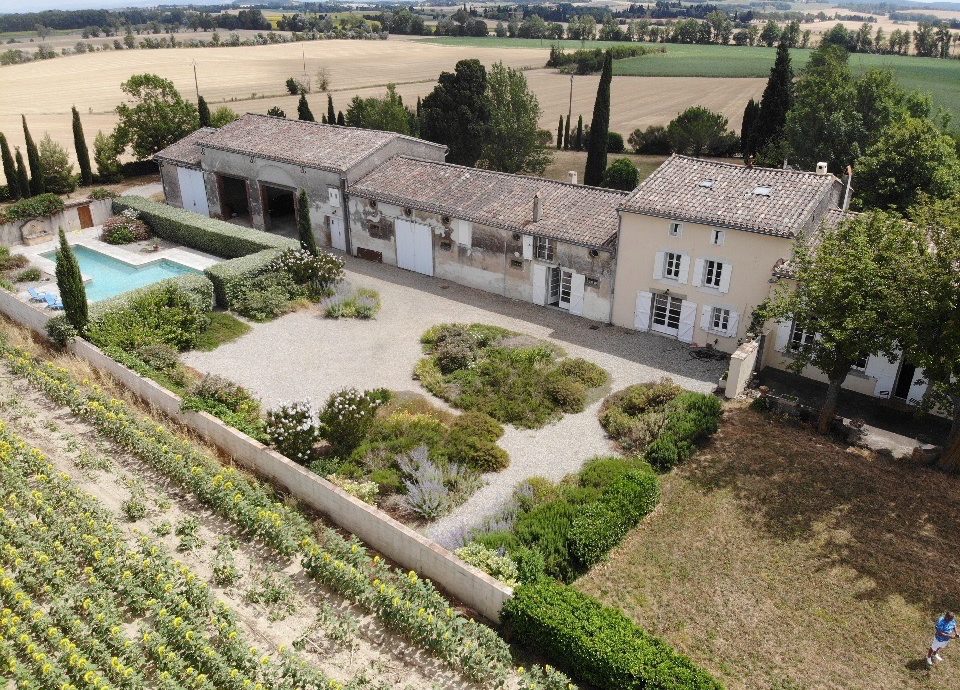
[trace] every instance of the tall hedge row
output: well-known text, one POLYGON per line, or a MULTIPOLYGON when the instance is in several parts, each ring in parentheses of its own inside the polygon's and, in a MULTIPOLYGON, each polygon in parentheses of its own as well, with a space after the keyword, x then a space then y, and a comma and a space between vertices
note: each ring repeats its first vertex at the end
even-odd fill
POLYGON ((282 253, 281 249, 272 248, 262 250, 248 255, 221 262, 206 269, 205 274, 213 284, 216 303, 219 307, 229 308, 228 287, 235 282, 251 279, 264 273, 271 262, 282 253))
POLYGON ((619 611, 603 605, 591 597, 556 581, 542 580, 534 584, 518 586, 502 610, 502 620, 514 637, 551 659, 576 678, 598 688, 615 688, 619 690, 722 690, 722 684, 665 642, 643 630, 619 611))
POLYGON ((119 213, 129 208, 140 213, 140 217, 150 228, 153 234, 169 241, 223 258, 241 257, 268 249, 299 248, 299 241, 259 230, 246 228, 214 218, 209 218, 190 211, 173 207, 138 196, 124 196, 113 199, 113 213, 119 213))

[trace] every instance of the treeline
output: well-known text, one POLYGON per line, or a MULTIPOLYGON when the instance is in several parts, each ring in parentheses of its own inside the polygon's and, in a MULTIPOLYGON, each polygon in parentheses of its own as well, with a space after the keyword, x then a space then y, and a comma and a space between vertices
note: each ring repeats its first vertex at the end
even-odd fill
POLYGON ((558 46, 551 46, 550 53, 546 66, 557 68, 565 72, 573 72, 577 74, 589 74, 598 72, 602 69, 606 53, 609 52, 614 60, 622 59, 644 55, 652 51, 642 46, 615 46, 606 51, 599 48, 578 50, 568 53, 558 46))
POLYGON ((229 30, 269 30, 273 28, 259 9, 244 9, 234 14, 221 11, 233 8, 233 5, 216 5, 191 9, 182 8, 102 10, 52 10, 40 12, 0 15, 0 32, 32 31, 44 28, 59 30, 77 30, 95 27, 107 35, 114 35, 121 27, 154 26, 158 33, 185 26, 193 30, 212 30, 218 28, 229 30))

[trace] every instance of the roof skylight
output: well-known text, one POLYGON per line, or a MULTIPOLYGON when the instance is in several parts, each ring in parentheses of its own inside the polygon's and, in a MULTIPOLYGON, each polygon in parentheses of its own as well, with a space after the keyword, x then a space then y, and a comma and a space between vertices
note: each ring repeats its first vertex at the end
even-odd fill
POLYGON ((699 187, 704 188, 709 188, 707 189, 713 188, 715 181, 712 179, 702 179, 698 184, 699 187))
POLYGON ((754 195, 763 196, 771 196, 772 188, 768 186, 758 186, 754 188, 753 193, 754 195))

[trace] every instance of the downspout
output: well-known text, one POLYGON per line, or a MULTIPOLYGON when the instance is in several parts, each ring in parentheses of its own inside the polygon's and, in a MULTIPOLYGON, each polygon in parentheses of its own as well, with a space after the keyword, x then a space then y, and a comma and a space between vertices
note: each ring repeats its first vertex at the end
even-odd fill
POLYGON ((622 211, 618 209, 618 218, 617 239, 613 254, 613 275, 610 293, 607 324, 613 324, 612 317, 615 302, 616 280, 618 269, 618 263, 619 249, 622 231, 622 211))
POLYGON ((345 174, 340 176, 341 204, 341 208, 343 215, 343 221, 345 240, 346 254, 352 255, 352 233, 348 208, 347 183, 347 179, 345 174))

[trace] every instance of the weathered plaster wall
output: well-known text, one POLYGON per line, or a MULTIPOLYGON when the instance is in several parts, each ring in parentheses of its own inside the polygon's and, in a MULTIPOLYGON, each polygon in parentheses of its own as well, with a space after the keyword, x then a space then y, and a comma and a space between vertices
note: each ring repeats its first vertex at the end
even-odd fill
POLYGON ((172 206, 182 208, 182 197, 179 180, 178 171, 178 167, 169 163, 160 163, 160 172, 162 185, 166 203, 172 206))

